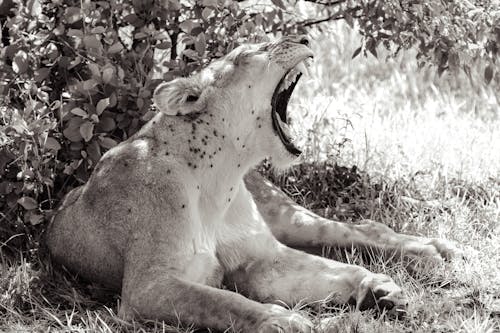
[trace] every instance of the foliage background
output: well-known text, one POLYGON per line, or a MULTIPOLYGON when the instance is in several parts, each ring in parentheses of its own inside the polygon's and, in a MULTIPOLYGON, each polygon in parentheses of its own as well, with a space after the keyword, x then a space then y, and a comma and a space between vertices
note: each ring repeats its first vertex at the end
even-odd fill
MULTIPOLYGON (((210 0, 184 2, 176 0, 146 1, 53 1, 31 0, 26 1, 2 1, 2 48, 0 56, 1 131, 0 138, 0 204, 3 220, 8 221, 13 233, 39 224, 47 218, 63 195, 75 185, 84 183, 103 152, 131 135, 154 114, 150 99, 152 91, 159 81, 187 75, 203 66, 211 59, 221 56, 242 42, 263 39, 266 32, 273 34, 306 32, 308 27, 317 26, 321 30, 320 22, 345 19, 352 27, 356 26, 364 37, 352 55, 371 53, 377 57, 377 46, 382 45, 394 55, 404 48, 416 47, 420 67, 430 61, 436 64, 439 74, 447 69, 455 71, 461 66, 470 77, 472 60, 482 58, 485 81, 498 80, 498 72, 495 68, 500 30, 498 10, 493 2, 482 2, 478 5, 460 1, 445 3, 438 2, 360 1, 311 2, 306 8, 303 2, 289 4, 276 0, 266 6, 255 2, 243 7, 236 1, 210 0)), ((27 242, 17 238, 19 245, 27 242)))
MULTIPOLYGON (((484 248, 486 236, 489 249, 481 259, 485 265, 468 270, 465 280, 474 280, 472 287, 482 296, 497 295, 486 287, 495 271, 485 272, 483 268, 495 265, 499 250, 494 241, 498 236, 499 200, 498 185, 500 160, 498 142, 499 87, 498 48, 500 37, 499 4, 495 1, 310 1, 286 2, 275 0, 269 3, 210 0, 192 2, 172 0, 158 1, 12 1, 0 0, 0 23, 2 28, 0 60, 0 236, 2 255, 21 256, 21 264, 9 266, 0 280, 3 307, 27 314, 40 299, 32 299, 31 291, 48 288, 56 303, 68 302, 68 295, 41 285, 40 273, 29 264, 45 266, 38 261, 39 235, 58 202, 71 188, 85 182, 102 153, 131 135, 154 114, 150 101, 151 93, 159 81, 187 75, 240 44, 286 33, 307 33, 312 36, 317 56, 314 78, 302 83, 291 104, 297 123, 307 130, 300 135, 308 161, 326 161, 325 164, 308 163, 281 176, 269 175, 299 202, 328 216, 346 220, 374 218, 406 232, 437 235, 484 248), (440 198, 442 210, 408 206, 400 199, 404 195, 424 199, 440 198), (332 25, 332 21, 344 21, 362 37, 345 26, 332 25), (472 219, 474 227, 473 240, 467 226, 472 219), (339 167, 332 160, 350 166, 339 167)), ((474 315, 456 316, 455 320, 487 322, 486 327, 499 327, 486 320, 491 312, 486 308, 474 315)), ((418 328, 420 319, 430 323, 436 320, 426 309, 424 317, 406 324, 418 328)), ((95 314, 88 314, 87 324, 100 323, 95 314)), ((437 310, 444 300, 440 298, 434 305, 437 310)))

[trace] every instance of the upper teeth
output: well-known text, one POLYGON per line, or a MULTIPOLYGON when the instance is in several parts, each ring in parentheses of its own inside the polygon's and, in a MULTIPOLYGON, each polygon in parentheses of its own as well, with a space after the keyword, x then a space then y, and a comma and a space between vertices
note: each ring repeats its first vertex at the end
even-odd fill
POLYGON ((311 66, 311 58, 307 58, 302 61, 298 63, 295 67, 295 69, 299 71, 304 75, 308 76, 312 75, 310 73, 309 67, 311 66))
POLYGON ((310 72, 309 68, 311 65, 311 60, 310 58, 306 58, 300 62, 293 68, 291 69, 287 75, 286 75, 282 84, 280 87, 279 92, 280 92, 289 88, 291 84, 295 82, 298 74, 300 73, 304 74, 302 75, 310 76, 310 72))

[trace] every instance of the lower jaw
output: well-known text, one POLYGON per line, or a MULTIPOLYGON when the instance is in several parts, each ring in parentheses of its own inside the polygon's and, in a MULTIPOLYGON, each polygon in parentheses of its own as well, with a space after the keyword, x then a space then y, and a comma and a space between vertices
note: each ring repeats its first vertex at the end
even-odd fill
POLYGON ((292 145, 293 146, 289 147, 285 146, 285 148, 287 151, 287 152, 296 157, 298 157, 303 153, 299 149, 292 145))
POLYGON ((272 125, 274 133, 278 138, 283 146, 287 151, 287 152, 296 157, 300 156, 302 152, 296 147, 292 144, 290 140, 285 140, 285 135, 279 126, 277 118, 279 115, 275 112, 277 111, 272 111, 272 125))
POLYGON ((281 136, 285 136, 284 135, 283 133, 276 133, 281 143, 287 152, 291 155, 295 157, 299 157, 302 153, 302 151, 297 148, 290 140, 286 140, 281 136))

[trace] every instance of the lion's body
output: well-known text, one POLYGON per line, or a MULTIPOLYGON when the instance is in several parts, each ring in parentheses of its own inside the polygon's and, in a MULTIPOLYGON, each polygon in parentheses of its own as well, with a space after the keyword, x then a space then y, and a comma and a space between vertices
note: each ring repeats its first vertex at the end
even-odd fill
MULTIPOLYGON (((245 184, 244 175, 264 157, 271 156, 282 165, 296 158, 286 151, 272 128, 269 107, 274 88, 287 70, 310 54, 306 46, 286 39, 279 43, 266 45, 257 51, 248 48, 212 65, 199 75, 196 82, 184 80, 160 86, 155 93, 155 101, 161 111, 135 135, 104 154, 87 183, 69 193, 47 231, 47 243, 54 259, 87 279, 121 290, 122 302, 120 312, 124 317, 139 316, 225 329, 231 324, 246 332, 272 332, 287 325, 297 332, 310 331, 310 323, 280 307, 258 303, 280 300, 290 304, 300 300, 316 301, 332 295, 339 304, 354 300, 359 308, 372 298, 367 293, 377 291, 374 303, 400 309, 406 305, 401 291, 388 277, 371 273, 360 267, 343 264, 290 249, 276 239, 296 245, 317 245, 321 243, 340 243, 351 235, 352 243, 369 244, 375 236, 391 235, 393 248, 402 248, 403 238, 396 239, 385 228, 358 229, 323 219, 293 204, 279 191, 254 174, 246 178, 251 194, 245 184), (252 299, 219 288, 223 283, 252 299), (189 102, 190 94, 196 94, 194 103, 189 102)), ((431 256, 438 251, 428 248, 431 256)))
MULTIPOLYGON (((69 267, 75 267, 80 275, 112 287, 120 287, 127 247, 137 239, 149 243, 168 246, 167 252, 182 252, 182 275, 192 281, 220 287, 222 280, 222 264, 226 269, 237 266, 240 261, 239 257, 250 253, 249 249, 244 250, 245 254, 238 254, 238 241, 249 233, 259 230, 271 236, 266 224, 258 223, 251 225, 239 223, 238 213, 248 216, 258 214, 256 206, 248 196, 243 180, 243 168, 230 173, 231 168, 210 168, 214 164, 237 165, 241 160, 235 161, 237 154, 221 142, 210 146, 212 158, 196 159, 180 149, 179 139, 186 141, 191 129, 190 123, 159 113, 152 122, 133 137, 106 153, 101 160, 87 183, 71 192, 64 201, 58 214, 51 226, 59 228, 58 232, 49 232, 48 244, 53 249, 61 250, 60 254, 53 250, 54 257, 69 267), (155 131, 156 127, 169 128, 171 124, 174 131, 155 131), (220 262, 217 258, 218 252, 227 254, 219 257, 227 259, 220 262), (72 220, 71 224, 58 222, 72 220), (187 167, 187 163, 193 163, 193 167, 187 167)), ((207 133, 204 126, 213 130, 212 126, 202 122, 197 133, 207 133)), ((256 252, 260 247, 256 244, 256 252)))

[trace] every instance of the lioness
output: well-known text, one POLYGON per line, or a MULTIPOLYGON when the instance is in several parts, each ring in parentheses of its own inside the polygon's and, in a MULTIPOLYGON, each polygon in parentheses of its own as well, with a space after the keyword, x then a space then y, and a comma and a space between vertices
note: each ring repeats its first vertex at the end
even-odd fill
POLYGON ((47 243, 54 259, 85 278, 121 290, 120 315, 126 318, 143 317, 223 330, 231 327, 237 332, 312 332, 310 320, 271 302, 278 300, 291 305, 300 300, 315 301, 330 297, 337 303, 353 302, 359 310, 372 306, 385 308, 393 312, 404 311, 407 301, 400 288, 386 275, 372 273, 364 268, 338 262, 296 250, 287 246, 306 246, 326 244, 370 246, 398 251, 411 255, 449 256, 453 250, 446 242, 397 234, 381 224, 348 225, 324 219, 294 204, 282 192, 250 169, 262 160, 271 156, 275 166, 288 166, 302 153, 294 144, 288 130, 287 103, 312 53, 305 37, 285 37, 275 42, 241 46, 190 78, 180 78, 159 85, 152 96, 160 112, 135 135, 104 154, 87 183, 69 192, 47 231, 47 243), (236 292, 220 289, 223 284, 236 292))

